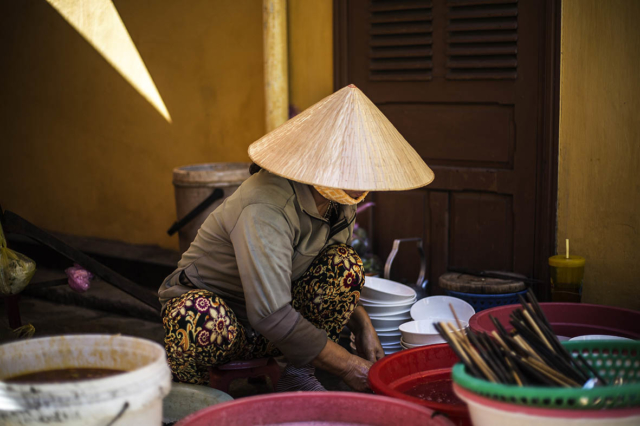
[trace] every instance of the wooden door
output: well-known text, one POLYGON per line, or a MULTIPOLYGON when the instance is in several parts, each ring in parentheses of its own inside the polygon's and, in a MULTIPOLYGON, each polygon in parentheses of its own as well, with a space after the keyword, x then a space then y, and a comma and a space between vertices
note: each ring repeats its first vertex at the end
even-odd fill
MULTIPOLYGON (((553 214, 541 214, 541 203, 553 203, 541 187, 554 174, 542 161, 551 157, 541 146, 553 142, 545 133, 547 126, 544 114, 546 91, 553 86, 544 80, 550 75, 545 58, 553 57, 547 32, 552 27, 547 21, 551 0, 336 0, 334 15, 336 89, 353 82, 375 103, 412 145, 434 171, 436 180, 426 188, 406 192, 378 193, 373 196, 376 206, 373 217, 374 247, 384 260, 395 238, 422 236, 425 240, 431 293, 442 293, 437 286, 438 277, 451 266, 485 270, 515 271, 530 276, 544 276, 542 257, 552 252, 549 227, 553 214), (546 232, 540 239, 536 232, 546 232), (539 247, 542 240, 548 247, 539 247)), ((414 246, 402 247, 393 271, 395 279, 413 281, 418 274, 418 257, 414 246)))

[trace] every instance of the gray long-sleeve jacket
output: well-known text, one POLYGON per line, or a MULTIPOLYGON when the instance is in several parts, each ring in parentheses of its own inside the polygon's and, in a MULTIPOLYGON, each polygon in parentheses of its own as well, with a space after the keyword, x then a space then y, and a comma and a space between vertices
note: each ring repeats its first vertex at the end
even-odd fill
POLYGON ((176 270, 164 280, 159 290, 161 304, 192 289, 180 284, 179 277, 182 270, 196 287, 208 290, 222 298, 232 309, 242 324, 251 327, 271 341, 295 365, 306 364, 315 358, 325 346, 327 338, 326 332, 315 327, 291 307, 291 283, 303 275, 315 257, 328 245, 350 242, 352 235, 356 206, 340 206, 339 218, 332 228, 319 214, 310 189, 307 185, 291 181, 262 170, 248 179, 206 219, 190 247, 183 255, 176 270))

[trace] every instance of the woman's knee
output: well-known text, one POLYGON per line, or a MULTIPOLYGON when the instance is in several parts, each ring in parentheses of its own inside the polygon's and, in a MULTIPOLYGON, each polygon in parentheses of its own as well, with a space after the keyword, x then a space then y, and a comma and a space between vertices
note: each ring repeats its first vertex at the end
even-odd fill
POLYGON ((327 259, 329 268, 333 269, 336 276, 341 278, 341 284, 354 290, 360 290, 364 284, 365 273, 363 264, 361 259, 355 250, 350 246, 346 244, 336 244, 326 248, 324 252, 327 259))
POLYGON ((211 292, 204 290, 192 290, 173 300, 169 301, 163 320, 166 334, 165 342, 179 345, 186 349, 199 347, 209 351, 214 346, 217 350, 228 351, 233 344, 241 328, 234 313, 223 300, 211 292))

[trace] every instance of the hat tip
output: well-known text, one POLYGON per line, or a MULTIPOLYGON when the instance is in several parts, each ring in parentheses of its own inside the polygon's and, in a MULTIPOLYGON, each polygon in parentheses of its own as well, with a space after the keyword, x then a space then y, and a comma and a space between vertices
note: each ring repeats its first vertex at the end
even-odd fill
POLYGON ((346 87, 353 88, 357 88, 354 84, 350 84, 346 87))

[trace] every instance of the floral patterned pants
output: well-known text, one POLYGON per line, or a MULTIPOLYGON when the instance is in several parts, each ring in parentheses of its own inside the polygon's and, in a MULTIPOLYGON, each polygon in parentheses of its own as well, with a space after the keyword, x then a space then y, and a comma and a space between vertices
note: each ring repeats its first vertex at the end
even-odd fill
MULTIPOLYGON (((238 321, 234 313, 223 300, 210 291, 194 289, 168 302, 164 313, 165 345, 169 364, 175 381, 194 384, 209 384, 208 367, 236 360, 243 360, 281 355, 279 350, 262 335, 251 333, 238 321)), ((330 339, 337 342, 341 331, 356 307, 364 281, 364 270, 361 259, 350 246, 342 244, 327 247, 312 263, 302 277, 292 283, 292 306, 305 318, 318 328, 326 331, 330 339)))

